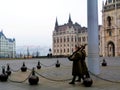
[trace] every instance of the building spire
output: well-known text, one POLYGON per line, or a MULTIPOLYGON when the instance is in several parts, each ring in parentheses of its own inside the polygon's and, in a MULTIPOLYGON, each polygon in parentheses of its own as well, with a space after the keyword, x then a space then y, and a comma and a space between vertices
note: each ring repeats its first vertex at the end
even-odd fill
POLYGON ((55 28, 56 31, 58 28, 58 21, 56 16, 55 28))
POLYGON ((71 14, 69 14, 69 18, 68 23, 72 23, 71 16, 71 14))
POLYGON ((58 21, 56 16, 56 19, 55 26, 58 26, 58 21))

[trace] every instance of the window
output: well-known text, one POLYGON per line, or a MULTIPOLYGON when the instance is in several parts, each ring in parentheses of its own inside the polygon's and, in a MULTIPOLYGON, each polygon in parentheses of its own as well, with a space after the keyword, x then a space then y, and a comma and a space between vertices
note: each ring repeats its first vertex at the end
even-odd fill
POLYGON ((112 32, 110 30, 109 32, 109 36, 112 36, 112 32))
POLYGON ((57 43, 59 43, 59 38, 57 38, 57 43))
POLYGON ((60 38, 60 43, 62 43, 62 38, 60 38))
POLYGON ((81 37, 78 37, 78 41, 81 42, 81 37))
POLYGON ((112 0, 108 0, 108 3, 112 3, 112 0))
POLYGON ((82 41, 85 42, 85 37, 82 37, 82 41))
POLYGON ((69 47, 67 50, 68 54, 69 52, 69 47))
POLYGON ((77 37, 75 37, 75 43, 77 41, 77 37))
POLYGON ((69 37, 67 37, 67 42, 69 42, 69 37))
POLYGON ((73 42, 73 35, 71 38, 71 42, 73 42))
POLYGON ((109 16, 108 15, 107 20, 108 26, 111 26, 111 17, 109 16))
POLYGON ((66 38, 64 36, 64 42, 66 42, 66 38))

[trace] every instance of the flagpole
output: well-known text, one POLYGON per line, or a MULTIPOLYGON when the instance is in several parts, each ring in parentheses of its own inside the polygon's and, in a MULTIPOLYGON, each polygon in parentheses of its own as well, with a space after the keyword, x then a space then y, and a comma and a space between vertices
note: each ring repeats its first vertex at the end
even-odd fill
POLYGON ((98 35, 98 3, 97 1, 99 0, 87 0, 87 4, 88 8, 87 6, 88 15, 87 13, 88 19, 88 67, 89 71, 97 75, 100 74, 100 68, 99 55, 99 51, 98 42, 99 44, 98 35))

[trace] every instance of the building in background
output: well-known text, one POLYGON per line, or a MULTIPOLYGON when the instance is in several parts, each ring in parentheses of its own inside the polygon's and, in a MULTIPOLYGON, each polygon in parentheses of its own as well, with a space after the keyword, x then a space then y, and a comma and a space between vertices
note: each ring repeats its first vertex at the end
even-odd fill
POLYGON ((16 48, 15 50, 16 43, 14 37, 13 39, 7 38, 6 37, 3 33, 3 31, 1 31, 0 34, 0 58, 15 58, 16 54, 16 48))
POLYGON ((106 0, 105 3, 103 1, 102 14, 102 22, 103 26, 102 24, 101 37, 100 37, 101 39, 101 44, 100 42, 101 46, 101 54, 104 56, 120 56, 120 0, 106 0))
MULTIPOLYGON (((53 33, 53 37, 52 35, 53 39, 53 45, 52 54, 55 55, 66 55, 64 56, 72 54, 74 50, 75 46, 76 45, 81 46, 79 45, 87 44, 87 37, 88 39, 87 34, 88 36, 87 32, 87 28, 85 27, 83 27, 76 22, 74 24, 71 19, 71 17, 69 14, 69 18, 67 23, 63 25, 59 25, 58 22, 57 18, 56 17, 55 27, 53 33)), ((87 51, 87 48, 86 49, 87 51)))

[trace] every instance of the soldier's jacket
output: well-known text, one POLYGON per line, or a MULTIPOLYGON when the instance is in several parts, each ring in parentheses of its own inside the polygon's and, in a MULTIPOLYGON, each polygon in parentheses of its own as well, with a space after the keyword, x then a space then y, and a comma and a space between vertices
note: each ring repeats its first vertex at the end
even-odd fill
POLYGON ((83 61, 84 58, 85 60, 86 54, 83 50, 83 53, 80 49, 79 51, 75 52, 69 57, 67 58, 72 61, 73 61, 72 74, 73 75, 78 75, 78 76, 82 74, 84 74, 88 71, 87 68, 85 61, 86 60, 83 61))

